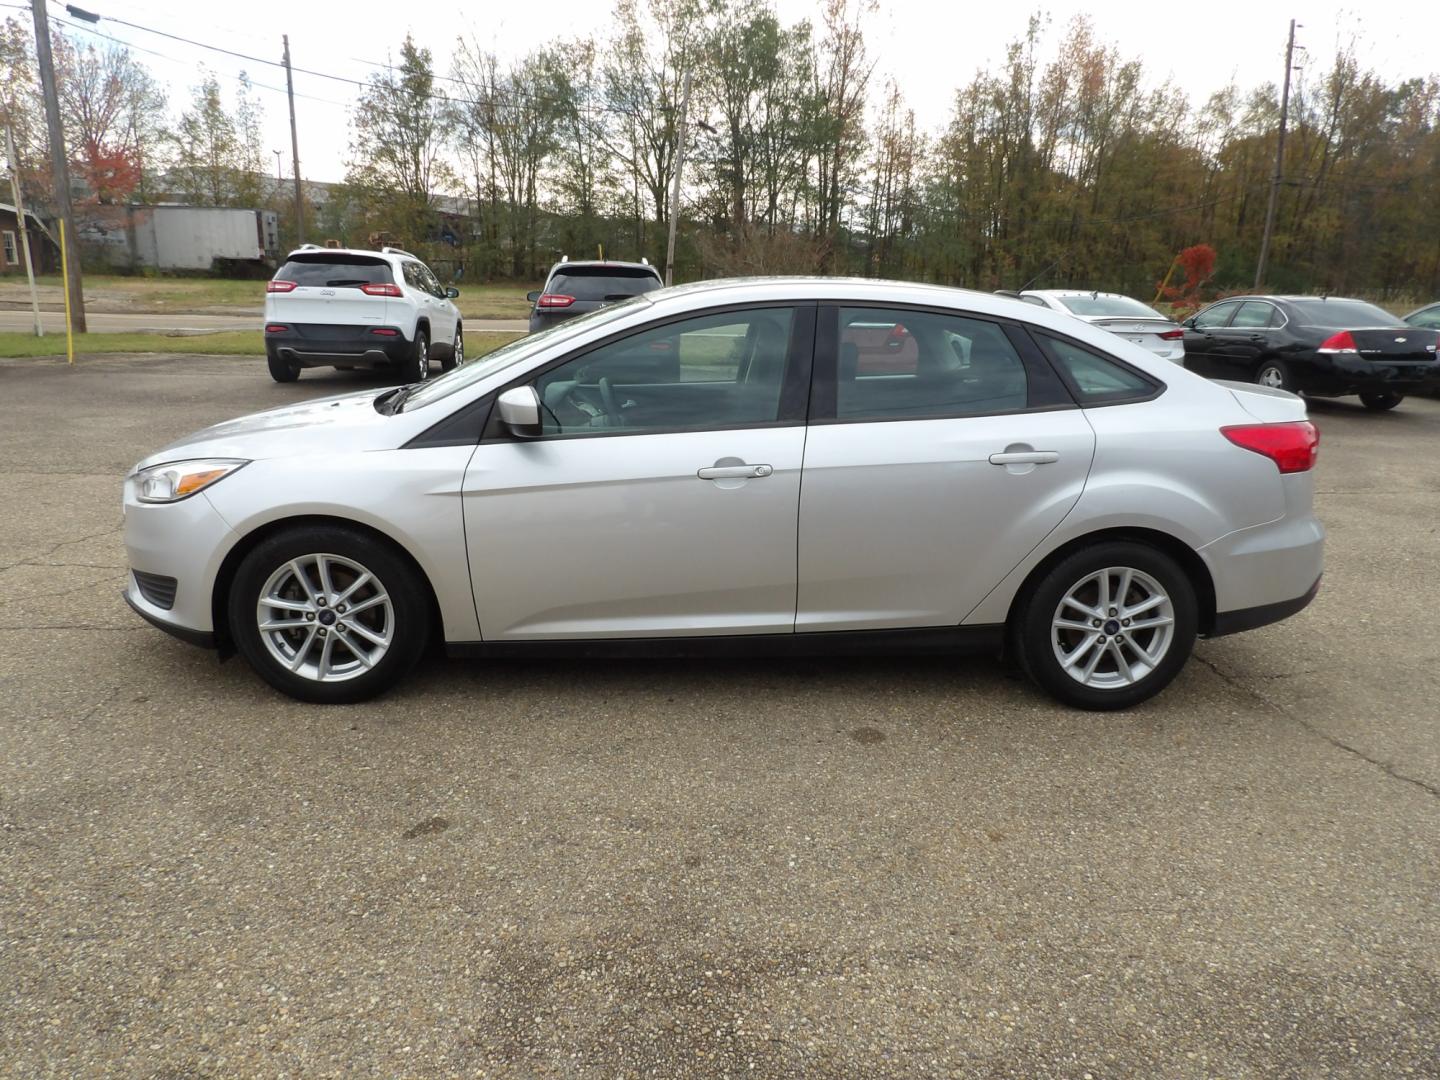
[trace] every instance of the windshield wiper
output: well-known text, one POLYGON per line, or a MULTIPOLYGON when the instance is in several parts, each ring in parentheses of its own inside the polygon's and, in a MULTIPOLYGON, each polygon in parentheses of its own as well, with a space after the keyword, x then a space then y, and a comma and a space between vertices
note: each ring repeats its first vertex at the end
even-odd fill
POLYGON ((373 404, 377 411, 385 415, 393 415, 398 412, 401 404, 411 388, 407 386, 393 389, 384 392, 374 399, 373 404))

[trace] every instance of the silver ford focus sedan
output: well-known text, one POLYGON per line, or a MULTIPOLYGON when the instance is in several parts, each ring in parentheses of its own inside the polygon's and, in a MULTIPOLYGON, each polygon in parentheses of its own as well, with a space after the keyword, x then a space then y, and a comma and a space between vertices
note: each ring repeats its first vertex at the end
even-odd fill
POLYGON ((1185 664, 1196 638, 1252 629, 1300 611, 1319 589, 1324 531, 1311 510, 1317 435, 1298 396, 1257 386, 1209 382, 1101 329, 1010 298, 915 284, 833 279, 724 280, 654 292, 522 339, 427 384, 320 399, 217 424, 149 456, 124 481, 125 535, 132 571, 125 597, 139 615, 181 639, 243 656, 275 688, 305 701, 350 703, 394 685, 432 643, 460 656, 936 651, 1005 653, 1062 703, 1096 710, 1130 706, 1161 691, 1185 664))

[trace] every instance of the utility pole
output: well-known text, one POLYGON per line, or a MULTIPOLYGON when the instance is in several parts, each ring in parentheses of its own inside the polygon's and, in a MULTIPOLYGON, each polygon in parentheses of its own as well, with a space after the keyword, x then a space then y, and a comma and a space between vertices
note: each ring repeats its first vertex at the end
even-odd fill
POLYGON ((293 75, 287 34, 282 36, 284 49, 283 60, 286 71, 287 92, 292 143, 292 157, 294 173, 294 187, 296 230, 296 247, 300 246, 304 241, 304 221, 301 174, 298 153, 298 136, 296 122, 293 85, 293 75))
POLYGON ((54 177, 56 206, 64 226, 62 240, 67 270, 65 285, 74 330, 83 334, 87 331, 82 289, 80 261, 70 193, 67 156, 58 101, 45 0, 31 0, 38 68, 41 79, 54 177))
POLYGON ((7 164, 12 192, 31 299, 35 333, 36 337, 43 337, 43 329, 39 306, 30 247, 28 239, 28 230, 22 196, 19 171, 19 165, 11 125, 6 125, 6 142, 7 164))
POLYGON ((1270 190, 1264 229, 1253 289, 1257 292, 1262 286, 1264 279, 1277 209, 1279 191, 1282 184, 1284 164, 1284 149, 1288 116, 1288 105, 1293 67, 1293 55, 1296 48, 1295 37, 1297 22, 1292 18, 1289 28, 1277 145, 1276 163, 1270 190))
POLYGON ((665 285, 670 286, 673 282, 673 272, 677 225, 680 211, 680 194, 684 159, 691 80, 688 66, 683 79, 682 95, 677 133, 677 143, 671 202, 665 273, 665 285))

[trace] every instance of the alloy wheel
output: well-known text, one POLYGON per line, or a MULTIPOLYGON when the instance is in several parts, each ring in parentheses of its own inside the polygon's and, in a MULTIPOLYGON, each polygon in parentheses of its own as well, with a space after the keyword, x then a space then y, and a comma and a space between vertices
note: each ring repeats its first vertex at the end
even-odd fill
POLYGON ((1175 633, 1175 610, 1171 597, 1154 577, 1131 567, 1110 567, 1086 575, 1066 592, 1052 615, 1051 645, 1061 669, 1078 683, 1090 688, 1109 690, 1135 685, 1156 670, 1170 649, 1175 633))
POLYGON ((322 683, 344 682, 370 671, 388 652, 394 639, 395 615, 391 599, 381 581, 361 563, 334 554, 319 553, 293 558, 274 571, 261 589, 255 612, 257 630, 265 649, 283 668, 305 679, 322 683))

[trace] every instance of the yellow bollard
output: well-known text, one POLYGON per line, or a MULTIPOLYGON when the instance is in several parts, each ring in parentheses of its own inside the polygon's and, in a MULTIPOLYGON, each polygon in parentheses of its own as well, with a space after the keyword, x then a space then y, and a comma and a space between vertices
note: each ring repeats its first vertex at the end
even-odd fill
POLYGON ((66 244, 65 221, 63 216, 59 223, 60 245, 65 302, 64 308, 65 314, 67 352, 68 364, 73 366, 74 362, 73 333, 71 322, 71 306, 68 287, 69 282, 66 252, 66 244))

